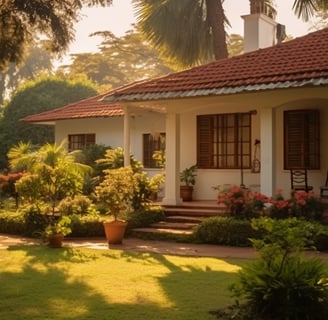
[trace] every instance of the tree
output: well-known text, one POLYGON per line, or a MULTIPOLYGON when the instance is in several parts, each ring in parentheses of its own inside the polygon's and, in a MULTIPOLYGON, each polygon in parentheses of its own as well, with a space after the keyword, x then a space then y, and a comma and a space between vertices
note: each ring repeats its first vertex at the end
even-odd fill
POLYGON ((228 40, 227 44, 229 56, 234 56, 243 53, 243 49, 244 39, 241 35, 236 34, 232 34, 228 36, 228 40))
MULTIPOLYGON (((226 58, 228 54, 226 39, 225 27, 230 24, 224 14, 223 4, 223 0, 209 0, 199 1, 182 0, 178 1, 172 0, 132 0, 136 10, 137 20, 137 25, 148 41, 159 51, 161 56, 166 56, 185 67, 200 64, 210 60, 226 58)), ((295 0, 293 7, 296 14, 304 19, 308 19, 314 12, 326 9, 328 0, 295 0)), ((275 12, 274 4, 274 0, 250 0, 251 8, 256 8, 262 12, 275 12)))
POLYGON ((323 12, 318 12, 316 15, 316 22, 315 20, 312 26, 312 29, 319 30, 328 27, 328 10, 323 12))
POLYGON ((295 13, 298 17, 304 19, 302 20, 307 21, 318 12, 325 12, 328 8, 328 0, 294 0, 293 7, 295 13))
POLYGON ((89 81, 83 81, 79 80, 73 81, 67 81, 54 77, 49 78, 43 76, 34 81, 28 82, 21 87, 14 96, 12 100, 5 106, 3 117, 0 122, 0 166, 6 166, 6 154, 11 147, 20 141, 27 142, 29 141, 34 144, 42 144, 54 141, 54 128, 50 126, 46 126, 29 124, 20 121, 20 119, 28 115, 34 114, 53 109, 97 94, 97 92, 89 81))
POLYGON ((74 62, 70 65, 60 67, 59 72, 68 73, 72 75, 86 74, 88 78, 97 83, 106 89, 109 87, 117 87, 132 82, 146 78, 157 77, 172 71, 163 60, 158 57, 158 53, 142 38, 141 34, 132 30, 127 32, 123 37, 117 37, 109 31, 96 32, 90 36, 98 35, 102 36, 103 40, 99 46, 100 51, 96 53, 85 53, 72 55, 74 62))
POLYGON ((50 74, 52 68, 51 53, 43 47, 42 42, 34 42, 27 45, 27 52, 26 56, 24 60, 21 64, 11 63, 8 66, 3 72, 0 72, 0 105, 2 105, 5 99, 10 97, 10 96, 17 88, 20 83, 27 79, 32 80, 36 78, 40 73, 50 74))
POLYGON ((20 63, 24 56, 26 45, 37 35, 45 36, 48 41, 48 48, 53 52, 60 53, 68 49, 69 44, 74 40, 74 23, 79 20, 79 13, 83 6, 92 6, 99 5, 104 6, 112 4, 112 0, 27 0, 23 1, 13 0, 7 0, 1 2, 0 13, 0 30, 5 31, 0 33, 0 71, 3 71, 10 62, 20 63))

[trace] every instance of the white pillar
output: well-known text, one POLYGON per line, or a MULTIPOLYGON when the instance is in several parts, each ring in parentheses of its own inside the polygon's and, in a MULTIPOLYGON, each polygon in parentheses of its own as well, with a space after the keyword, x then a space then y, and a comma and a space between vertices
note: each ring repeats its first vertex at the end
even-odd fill
POLYGON ((260 179, 261 189, 261 193, 271 197, 275 191, 275 151, 275 131, 274 110, 270 108, 261 109, 261 116, 260 120, 261 132, 261 170, 260 179))
POLYGON ((130 164, 130 147, 131 149, 130 142, 130 114, 127 106, 124 106, 124 139, 124 166, 129 166, 130 164))
POLYGON ((166 158, 165 171, 165 196, 162 202, 167 205, 178 205, 182 203, 180 196, 180 131, 180 116, 175 113, 168 113, 166 116, 166 149, 165 154, 166 158))

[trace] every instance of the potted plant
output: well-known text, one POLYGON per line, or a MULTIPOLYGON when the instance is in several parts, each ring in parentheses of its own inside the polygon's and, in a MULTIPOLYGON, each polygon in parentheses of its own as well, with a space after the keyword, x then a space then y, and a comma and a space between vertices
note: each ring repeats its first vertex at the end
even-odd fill
POLYGON ((67 216, 55 217, 51 216, 50 222, 45 229, 45 235, 48 242, 48 246, 52 248, 58 248, 62 247, 63 240, 65 236, 71 233, 71 227, 70 229, 71 219, 67 216))
POLYGON ((95 193, 98 200, 105 204, 107 210, 106 213, 113 218, 103 222, 106 238, 109 244, 121 244, 124 236, 127 223, 124 219, 124 215, 131 206, 135 189, 135 182, 133 170, 130 166, 113 169, 108 169, 104 170, 105 175, 104 179, 96 188, 95 193))
POLYGON ((193 186, 195 185, 196 179, 196 175, 197 165, 193 165, 183 170, 180 174, 180 181, 182 184, 180 187, 180 197, 181 197, 183 201, 192 201, 193 186))

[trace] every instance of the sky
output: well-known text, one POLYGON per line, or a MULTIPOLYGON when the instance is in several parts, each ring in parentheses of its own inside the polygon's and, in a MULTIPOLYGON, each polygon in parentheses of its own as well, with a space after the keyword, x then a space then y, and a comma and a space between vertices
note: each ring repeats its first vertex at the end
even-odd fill
MULTIPOLYGON (((112 6, 107 8, 87 8, 82 11, 82 19, 76 26, 76 39, 69 49, 70 53, 92 52, 97 50, 97 45, 100 44, 101 37, 89 37, 89 34, 96 31, 102 31, 107 30, 111 31, 117 36, 123 36, 127 30, 131 29, 135 20, 133 8, 130 0, 114 0, 112 6)), ((292 6, 295 0, 275 0, 278 13, 276 21, 286 26, 286 33, 294 37, 301 36, 309 32, 310 25, 297 18, 292 11, 292 6)), ((240 16, 249 14, 249 0, 225 0, 224 5, 225 12, 230 22, 231 26, 227 31, 229 34, 234 33, 243 35, 243 20, 240 16)))

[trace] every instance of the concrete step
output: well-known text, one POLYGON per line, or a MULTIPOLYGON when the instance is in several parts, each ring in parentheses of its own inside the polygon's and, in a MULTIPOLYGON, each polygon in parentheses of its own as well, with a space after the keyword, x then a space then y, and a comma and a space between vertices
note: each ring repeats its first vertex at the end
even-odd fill
POLYGON ((202 222, 205 218, 205 217, 194 216, 176 215, 170 215, 166 217, 166 221, 169 222, 186 223, 196 223, 198 224, 202 222))
POLYGON ((151 226, 151 228, 161 229, 178 230, 188 230, 192 229, 198 225, 200 223, 181 222, 177 222, 159 221, 161 222, 153 223, 151 226))
POLYGON ((216 216, 220 216, 225 214, 225 209, 219 208, 200 208, 180 207, 166 207, 165 206, 164 211, 167 216, 175 215, 192 216, 205 217, 216 216))
POLYGON ((177 229, 161 228, 157 228, 149 227, 147 228, 137 228, 133 229, 133 232, 151 233, 164 234, 175 234, 186 235, 190 235, 192 234, 192 230, 190 229, 177 229))
POLYGON ((191 237, 193 233, 193 229, 205 219, 214 216, 224 216, 226 209, 218 206, 215 202, 208 204, 194 202, 192 203, 185 204, 178 206, 163 206, 166 219, 163 221, 155 223, 145 228, 136 228, 132 230, 132 234, 137 237, 158 240, 171 238, 175 240, 180 239, 184 240, 191 237))

